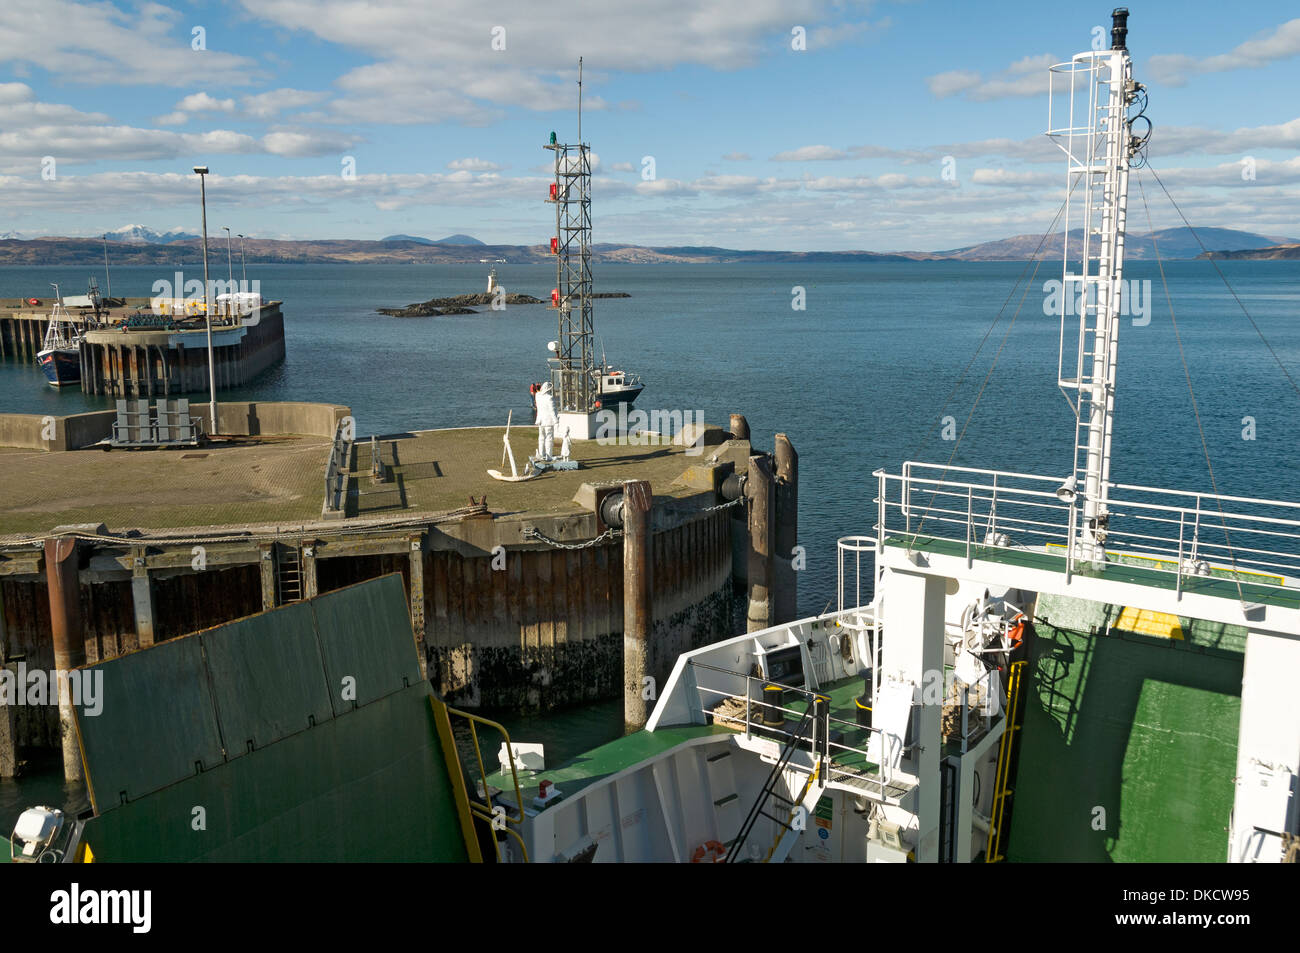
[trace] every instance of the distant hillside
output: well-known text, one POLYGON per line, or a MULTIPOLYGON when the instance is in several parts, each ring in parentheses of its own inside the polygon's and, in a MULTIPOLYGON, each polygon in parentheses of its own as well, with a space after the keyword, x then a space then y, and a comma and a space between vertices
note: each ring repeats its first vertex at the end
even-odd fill
MULTIPOLYGON (((522 263, 554 263, 548 245, 486 245, 468 235, 453 235, 435 242, 418 236, 394 235, 379 241, 246 239, 244 249, 249 263, 382 263, 443 264, 493 262, 522 263)), ((647 246, 613 243, 596 244, 591 251, 596 262, 649 263, 816 263, 949 260, 973 261, 1026 260, 1038 249, 1041 236, 1023 235, 946 251, 881 253, 866 251, 809 252, 729 249, 713 246, 647 246)), ((112 265, 188 265, 201 262, 201 240, 193 236, 169 238, 173 233, 152 233, 131 225, 126 239, 108 241, 109 258, 112 265)), ((0 265, 102 265, 104 250, 101 238, 0 239, 0 265)), ((1220 228, 1197 229, 1205 246, 1224 258, 1296 258, 1297 240, 1220 228)), ((1157 241, 1162 258, 1189 259, 1203 256, 1202 247, 1185 227, 1158 231, 1155 235, 1131 234, 1126 238, 1126 255, 1131 259, 1152 259, 1157 241)), ((1062 234, 1045 242, 1039 252, 1041 258, 1061 257, 1062 234)), ((214 251, 210 243, 210 262, 222 257, 220 242, 214 251)))
MULTIPOLYGON (((503 259, 509 263, 554 263, 554 257, 545 243, 532 246, 436 243, 414 237, 393 236, 383 241, 330 240, 294 241, 247 239, 244 247, 248 263, 476 263, 503 259)), ((691 246, 656 248, 605 243, 592 247, 595 262, 661 263, 903 261, 918 257, 864 252, 800 252, 737 250, 691 246)), ((100 239, 72 238, 51 238, 30 240, 0 240, 0 265, 74 264, 79 265, 103 265, 103 244, 100 239)), ((202 262, 201 240, 187 239, 164 245, 133 242, 108 242, 109 258, 112 265, 186 265, 202 262)), ((210 244, 209 262, 216 260, 210 244)))
MULTIPOLYGON (((1125 256, 1130 259, 1153 259, 1158 245, 1159 256, 1165 259, 1188 259, 1200 257, 1205 249, 1256 249, 1269 247, 1292 240, 1232 229, 1209 227, 1197 228, 1195 236, 1187 227, 1160 229, 1153 233, 1128 233, 1125 242, 1125 256)), ((935 257, 962 260, 1028 260, 1039 246, 1042 235, 1018 235, 1010 238, 933 253, 935 257)), ((1039 257, 1061 257, 1064 233, 1060 233, 1044 242, 1039 257)), ((1071 230, 1072 243, 1082 236, 1082 229, 1071 230)))

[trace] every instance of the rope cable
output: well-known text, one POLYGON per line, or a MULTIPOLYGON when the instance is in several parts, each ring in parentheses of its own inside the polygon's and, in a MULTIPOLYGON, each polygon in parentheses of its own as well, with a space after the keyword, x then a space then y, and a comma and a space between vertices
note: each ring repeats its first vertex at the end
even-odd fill
MULTIPOLYGON (((1244 605, 1245 600, 1237 567, 1235 552, 1232 547, 1225 514, 1219 493, 1202 421, 1194 391, 1180 331, 1178 327, 1162 259, 1160 255, 1149 208, 1141 178, 1136 176, 1147 219, 1150 235, 1166 301, 1191 402, 1200 441, 1225 538, 1225 543, 1233 570, 1233 576, 1240 602, 1244 605)), ((1156 175, 1155 170, 1150 168, 1152 175, 1156 175)))
MULTIPOLYGON (((1033 270, 1024 286, 1020 299, 1000 342, 992 363, 978 391, 974 402, 965 420, 939 478, 941 482, 950 470, 961 443, 978 407, 986 388, 991 380, 1011 332, 1021 311, 1043 259, 1038 257, 1049 236, 1053 235, 1057 223, 1067 207, 1079 179, 1077 176, 1074 182, 1048 228, 1044 233, 1007 299, 985 336, 986 341, 993 329, 1000 320, 1008 304, 1018 288, 1026 270, 1033 264, 1033 270)), ((915 543, 921 532, 925 521, 937 498, 939 489, 932 490, 930 499, 923 509, 916 529, 911 535, 911 544, 915 543)), ((980 350, 978 348, 966 370, 972 365, 980 350)), ((985 342, 981 341, 980 349, 985 342)))

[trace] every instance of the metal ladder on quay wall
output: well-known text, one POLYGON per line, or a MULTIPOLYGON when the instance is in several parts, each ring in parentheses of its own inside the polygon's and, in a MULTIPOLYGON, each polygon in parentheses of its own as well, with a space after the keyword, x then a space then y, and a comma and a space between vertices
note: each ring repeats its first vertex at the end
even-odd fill
POLYGON ((302 568, 300 550, 295 546, 286 546, 281 549, 276 560, 276 573, 277 605, 283 605, 301 601, 303 597, 302 568))

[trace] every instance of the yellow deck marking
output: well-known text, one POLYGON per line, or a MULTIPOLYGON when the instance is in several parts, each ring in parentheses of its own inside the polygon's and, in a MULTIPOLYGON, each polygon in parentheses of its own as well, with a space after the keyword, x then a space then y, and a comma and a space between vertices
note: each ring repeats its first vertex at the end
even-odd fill
POLYGON ((1130 607, 1125 607, 1113 627, 1126 632, 1143 635, 1181 640, 1184 638, 1179 618, 1175 615, 1130 607))

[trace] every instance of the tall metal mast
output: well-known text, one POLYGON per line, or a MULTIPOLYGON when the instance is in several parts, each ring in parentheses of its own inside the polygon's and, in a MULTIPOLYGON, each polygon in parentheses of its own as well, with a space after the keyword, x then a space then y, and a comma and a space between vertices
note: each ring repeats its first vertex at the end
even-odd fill
POLYGON ((1109 514, 1107 504, 1113 427, 1130 161, 1136 147, 1127 110, 1143 87, 1132 80, 1132 64, 1126 43, 1128 9, 1114 9, 1111 49, 1076 54, 1071 62, 1052 67, 1048 132, 1067 155, 1069 197, 1065 214, 1064 271, 1058 383, 1076 415, 1074 474, 1059 495, 1070 502, 1081 491, 1083 510, 1073 542, 1078 558, 1102 562, 1109 514), (1051 116, 1059 98, 1069 102, 1066 125, 1058 125, 1051 116), (1077 334, 1074 367, 1067 365, 1066 342, 1077 334))
POLYGON ((581 57, 579 63, 578 144, 557 143, 554 131, 546 148, 554 152, 554 181, 549 198, 556 206, 556 236, 552 243, 557 262, 556 287, 552 294, 552 306, 558 310, 559 332, 557 356, 552 361, 552 383, 559 413, 589 414, 593 412, 598 394, 595 377, 593 315, 592 310, 590 185, 591 181, 590 147, 581 141, 581 57))

